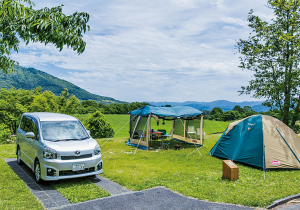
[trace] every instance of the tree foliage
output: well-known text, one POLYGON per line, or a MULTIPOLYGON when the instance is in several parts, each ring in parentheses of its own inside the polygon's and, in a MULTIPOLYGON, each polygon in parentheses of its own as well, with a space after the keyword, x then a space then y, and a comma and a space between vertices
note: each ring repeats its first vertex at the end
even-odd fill
MULTIPOLYGON (((232 121, 237 120, 253 115, 258 114, 249 106, 245 106, 242 108, 238 105, 237 105, 231 110, 230 110, 223 112, 223 110, 221 108, 217 107, 213 108, 210 112, 207 110, 205 110, 204 115, 206 115, 209 117, 206 119, 211 119, 221 121, 232 121)), ((273 112, 268 112, 268 114, 273 116, 273 112)), ((262 113, 260 114, 265 114, 263 113, 262 113)))
MULTIPOLYGON (((77 114, 81 114, 94 113, 103 111, 105 106, 113 108, 107 110, 114 111, 106 114, 127 114, 128 112, 146 105, 148 103, 142 103, 136 102, 132 103, 104 105, 92 100, 85 101, 81 101, 72 94, 71 96, 66 88, 62 91, 60 96, 57 96, 50 91, 42 91, 41 87, 30 90, 17 89, 13 87, 9 89, 0 88, 0 142, 7 142, 7 139, 13 139, 8 137, 15 133, 19 123, 21 115, 25 112, 50 112, 63 113, 71 115, 76 115, 79 119, 81 115, 77 116, 77 114), (115 113, 117 112, 123 112, 121 113, 115 113)), ((111 135, 110 128, 105 127, 101 135, 107 134, 111 135)), ((99 122, 103 122, 102 115, 101 116, 99 122)), ((87 124, 83 118, 82 122, 87 126, 87 124)), ((99 126, 94 121, 93 127, 95 125, 99 126)), ((99 112, 96 117, 100 117, 99 112)))
POLYGON ((41 42, 46 44, 51 43, 61 51, 65 45, 71 48, 79 54, 81 54, 85 49, 86 44, 83 40, 83 34, 90 28, 87 24, 90 16, 86 13, 80 13, 76 12, 68 16, 62 13, 62 7, 63 5, 51 8, 46 7, 38 10, 33 10, 34 4, 29 0, 0 0, 0 69, 6 73, 13 71, 13 65, 18 64, 18 63, 10 58, 11 51, 18 51, 20 42, 21 39, 27 44, 30 42, 41 42), (30 5, 25 7, 24 3, 30 5))
POLYGON ((275 16, 270 23, 264 21, 259 17, 253 14, 252 9, 248 15, 249 27, 253 29, 249 36, 248 40, 240 40, 237 43, 238 50, 242 55, 240 68, 254 71, 254 79, 250 81, 248 86, 242 88, 241 94, 252 94, 257 98, 266 98, 265 105, 273 109, 278 109, 281 119, 285 124, 293 126, 295 121, 299 116, 300 97, 299 92, 300 82, 299 78, 300 32, 299 28, 300 14, 300 0, 268 0, 268 7, 273 10, 275 16), (293 115, 291 115, 290 109, 294 109, 293 115))
POLYGON ((104 138, 113 137, 114 133, 114 131, 111 125, 106 120, 103 114, 99 111, 97 111, 89 116, 87 120, 86 119, 87 129, 91 131, 91 136, 94 138, 104 138))

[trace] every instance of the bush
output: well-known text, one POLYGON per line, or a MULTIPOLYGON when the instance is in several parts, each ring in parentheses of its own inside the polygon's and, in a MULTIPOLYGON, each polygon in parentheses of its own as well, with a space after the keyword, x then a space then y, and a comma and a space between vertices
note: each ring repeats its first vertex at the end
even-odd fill
POLYGON ((98 111, 89 116, 86 121, 87 129, 90 130, 92 138, 106 138, 113 137, 114 133, 114 131, 110 123, 107 122, 103 114, 99 111, 98 111))
POLYGON ((12 134, 10 129, 9 131, 9 129, 5 124, 1 123, 0 126, 0 144, 7 143, 13 143, 15 141, 15 137, 11 136, 12 134))

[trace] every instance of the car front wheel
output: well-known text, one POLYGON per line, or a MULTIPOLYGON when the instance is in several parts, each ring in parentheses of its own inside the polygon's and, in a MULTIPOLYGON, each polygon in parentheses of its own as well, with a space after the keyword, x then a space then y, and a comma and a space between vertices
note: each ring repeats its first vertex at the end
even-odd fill
POLYGON ((34 168, 35 180, 37 183, 41 183, 42 182, 41 175, 41 171, 40 164, 38 160, 36 160, 34 168))
POLYGON ((22 165, 23 163, 22 159, 21 161, 20 153, 20 149, 18 146, 17 153, 17 161, 18 165, 22 165))

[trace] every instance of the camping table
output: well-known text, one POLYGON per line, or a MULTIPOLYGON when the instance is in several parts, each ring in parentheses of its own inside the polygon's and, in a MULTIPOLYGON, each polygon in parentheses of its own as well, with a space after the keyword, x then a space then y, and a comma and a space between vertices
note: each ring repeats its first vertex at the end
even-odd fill
POLYGON ((154 133, 159 137, 162 133, 163 132, 155 131, 149 131, 149 133, 154 133))
MULTIPOLYGON (((149 131, 149 133, 153 133, 157 135, 159 137, 162 133, 163 132, 155 131, 149 131)), ((163 145, 163 142, 162 143, 163 145)))

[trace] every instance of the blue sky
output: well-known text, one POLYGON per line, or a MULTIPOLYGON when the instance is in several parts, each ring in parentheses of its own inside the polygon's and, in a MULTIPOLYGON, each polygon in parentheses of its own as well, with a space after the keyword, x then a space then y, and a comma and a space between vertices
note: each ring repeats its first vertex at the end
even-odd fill
POLYGON ((43 71, 70 82, 92 93, 128 102, 139 101, 170 101, 174 102, 227 100, 237 102, 259 100, 248 96, 239 96, 238 92, 241 86, 247 85, 252 76, 252 72, 238 68, 239 62, 239 55, 235 46, 238 39, 247 39, 250 31, 247 20, 247 14, 251 9, 264 20, 270 20, 273 12, 265 6, 268 1, 254 0, 127 0, 104 0, 100 1, 92 0, 54 0, 48 1, 34 0, 37 9, 44 7, 52 7, 64 4, 63 13, 70 14, 76 11, 89 13, 90 17, 89 25, 91 29, 83 36, 87 44, 85 52, 79 55, 67 48, 60 52, 53 46, 40 43, 32 43, 28 45, 21 43, 19 53, 13 53, 12 58, 18 61, 21 66, 35 68, 43 71))

